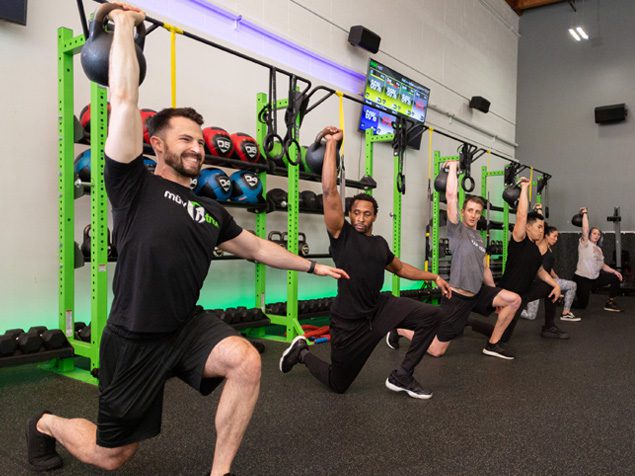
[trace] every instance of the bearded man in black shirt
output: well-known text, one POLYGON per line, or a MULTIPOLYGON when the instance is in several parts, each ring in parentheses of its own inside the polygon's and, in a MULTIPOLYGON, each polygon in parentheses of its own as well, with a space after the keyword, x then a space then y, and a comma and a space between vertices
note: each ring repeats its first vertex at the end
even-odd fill
POLYGON ((191 108, 167 109, 157 113, 148 127, 158 161, 154 176, 144 168, 142 152, 142 127, 138 105, 139 71, 133 38, 133 27, 144 20, 144 12, 119 3, 109 15, 115 26, 110 58, 109 82, 112 107, 106 144, 105 182, 114 217, 114 241, 119 252, 113 285, 114 297, 108 322, 101 338, 99 384, 99 409, 97 426, 86 419, 67 419, 43 412, 27 421, 28 462, 33 469, 44 471, 60 467, 63 463, 55 448, 56 440, 81 461, 109 470, 116 469, 136 453, 140 441, 155 436, 160 432, 164 384, 173 375, 205 395, 225 381, 216 414, 216 442, 211 475, 228 474, 252 414, 259 393, 260 375, 260 356, 251 344, 218 318, 203 311, 196 304, 216 246, 233 254, 278 268, 309 272, 335 278, 348 277, 344 271, 311 262, 241 229, 226 210, 213 200, 195 195, 190 188, 191 179, 199 174, 204 159, 203 118, 191 108))
POLYGON ((297 336, 280 358, 280 370, 286 374, 298 363, 303 363, 316 378, 337 393, 344 393, 356 378, 375 347, 391 329, 399 327, 414 330, 414 335, 402 364, 389 375, 385 382, 386 387, 396 392, 405 392, 413 398, 430 399, 433 393, 422 388, 412 374, 434 337, 440 320, 440 308, 410 299, 380 294, 386 270, 406 279, 435 281, 445 296, 451 293, 448 283, 437 275, 420 270, 402 261, 392 253, 385 238, 371 234, 378 210, 376 200, 368 194, 360 194, 354 197, 349 212, 350 223, 345 220, 341 197, 337 189, 336 144, 342 140, 342 130, 327 126, 318 137, 326 140, 322 177, 324 216, 330 242, 331 253, 337 266, 345 268, 350 275, 350 280, 338 282, 338 293, 331 309, 330 333, 331 337, 331 365, 310 353, 305 336, 297 336))

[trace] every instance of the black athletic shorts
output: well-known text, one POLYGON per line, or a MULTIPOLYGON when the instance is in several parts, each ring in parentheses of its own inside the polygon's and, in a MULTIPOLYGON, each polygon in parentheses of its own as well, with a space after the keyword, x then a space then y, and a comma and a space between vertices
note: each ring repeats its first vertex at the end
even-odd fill
POLYGON ((212 349, 225 337, 240 335, 211 312, 200 311, 193 316, 184 327, 172 334, 140 339, 130 339, 126 332, 114 326, 107 325, 102 335, 100 351, 99 386, 100 393, 97 432, 97 444, 102 447, 115 448, 156 436, 160 434, 164 384, 170 378, 175 376, 206 396, 222 383, 223 378, 203 378, 204 366, 212 349))
POLYGON ((447 342, 463 334, 464 327, 471 312, 475 312, 488 317, 494 310, 493 301, 501 290, 500 288, 483 285, 478 293, 471 297, 463 296, 453 291, 451 299, 443 297, 441 301, 441 321, 437 333, 438 341, 447 342))

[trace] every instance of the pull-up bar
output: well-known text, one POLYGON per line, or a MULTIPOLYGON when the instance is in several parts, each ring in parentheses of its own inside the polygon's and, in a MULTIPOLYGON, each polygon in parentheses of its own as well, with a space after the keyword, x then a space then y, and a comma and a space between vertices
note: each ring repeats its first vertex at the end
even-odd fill
MULTIPOLYGON (((288 77, 290 81, 300 81, 306 84, 304 91, 306 95, 307 105, 305 114, 307 114, 333 95, 340 95, 349 100, 362 105, 366 104, 362 98, 357 97, 341 92, 329 87, 321 85, 311 89, 312 83, 310 80, 266 62, 253 57, 185 30, 178 29, 177 33, 204 44, 241 58, 270 70, 270 72, 283 74, 288 77), (313 94, 320 90, 327 92, 309 107, 308 102, 313 94)), ((153 25, 147 29, 146 36, 153 31, 160 27, 165 28, 169 31, 174 31, 174 28, 169 24, 146 15, 145 20, 153 25)), ((82 28, 85 38, 88 38, 89 33, 85 11, 83 5, 83 0, 76 0, 78 8, 82 28)), ((460 138, 436 129, 431 129, 436 133, 461 143, 472 146, 474 145, 460 138)), ((487 151, 492 155, 509 162, 518 164, 518 162, 488 149, 487 151)), ((552 175, 533 167, 534 171, 540 173, 548 180, 552 175)), ((108 3, 106 0, 92 0, 100 4, 108 3)), ((423 132, 430 127, 424 126, 423 132)), ((485 152, 486 150, 481 148, 477 152, 481 150, 485 152)), ((409 122, 407 119, 403 118, 404 121, 409 122)), ((530 166, 522 166, 526 168, 530 166)))

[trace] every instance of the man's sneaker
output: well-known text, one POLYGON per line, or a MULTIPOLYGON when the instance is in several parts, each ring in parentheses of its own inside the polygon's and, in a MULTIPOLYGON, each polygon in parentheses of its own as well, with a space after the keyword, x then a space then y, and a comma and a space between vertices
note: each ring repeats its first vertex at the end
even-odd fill
POLYGON ((581 321, 581 317, 576 317, 570 310, 569 312, 561 314, 560 319, 563 321, 576 322, 581 321))
POLYGON ((610 300, 606 302, 604 306, 604 310, 612 312, 622 312, 623 310, 617 306, 615 302, 611 300, 610 300))
POLYGON ((400 337, 397 331, 393 329, 388 332, 386 336, 386 343, 388 347, 394 350, 400 349, 399 348, 399 341, 400 337))
POLYGON ((561 330, 555 325, 548 328, 542 328, 541 336, 545 338, 562 339, 569 339, 569 335, 565 332, 561 330))
POLYGON ((493 344, 488 342, 484 348, 482 349, 482 353, 486 355, 500 358, 508 360, 512 360, 515 359, 515 355, 508 349, 505 348, 500 342, 493 344))
POLYGON ((386 387, 391 390, 397 392, 406 392, 410 397, 418 399, 430 399, 432 396, 432 392, 428 390, 424 390, 415 379, 411 376, 409 383, 405 383, 397 376, 395 371, 393 371, 386 380, 385 383, 386 387))
POLYGON ((281 372, 288 373, 297 363, 301 362, 301 352, 304 350, 308 350, 308 345, 305 336, 297 336, 291 343, 289 347, 283 352, 279 362, 279 368, 281 372))
POLYGON ((47 471, 62 467, 63 461, 56 450, 56 440, 52 437, 40 432, 36 426, 43 414, 51 412, 44 411, 36 416, 31 418, 27 421, 26 428, 27 453, 29 466, 36 471, 47 471))

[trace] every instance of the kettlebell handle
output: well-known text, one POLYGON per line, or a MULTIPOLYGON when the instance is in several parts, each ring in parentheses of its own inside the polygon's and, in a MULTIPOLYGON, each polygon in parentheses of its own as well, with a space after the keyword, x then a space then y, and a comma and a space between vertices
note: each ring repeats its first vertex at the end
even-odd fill
MULTIPOLYGON (((94 38, 106 32, 105 28, 110 12, 119 9, 123 9, 119 5, 111 3, 103 3, 100 7, 94 14, 94 18, 90 25, 90 36, 94 38)), ((143 20, 140 23, 136 25, 136 34, 134 40, 142 51, 144 47, 146 30, 143 20)))

